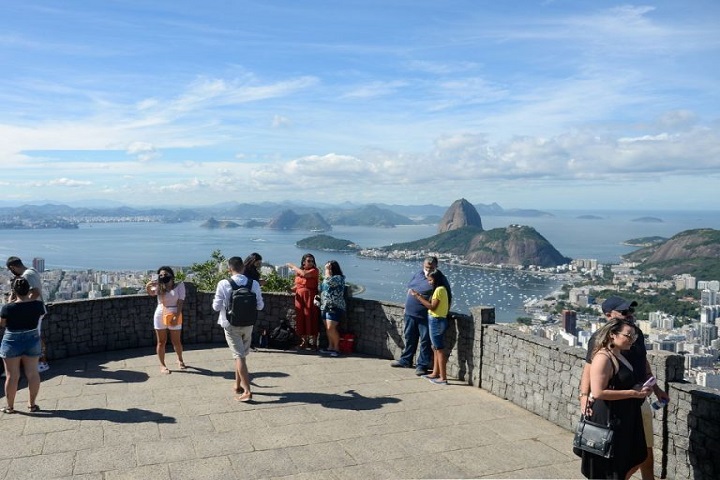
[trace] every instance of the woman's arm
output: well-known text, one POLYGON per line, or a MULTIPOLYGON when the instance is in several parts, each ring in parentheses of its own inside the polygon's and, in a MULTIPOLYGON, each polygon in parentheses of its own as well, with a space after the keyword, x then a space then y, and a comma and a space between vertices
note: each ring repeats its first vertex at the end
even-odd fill
POLYGON ((157 296, 157 282, 153 281, 151 281, 146 284, 146 291, 149 295, 153 296, 157 296))
POLYGON ((634 390, 616 390, 607 388, 613 375, 613 365, 608 355, 598 351, 593 358, 590 368, 590 389, 592 397, 596 399, 611 400, 619 400, 631 398, 642 399, 646 398, 650 393, 650 389, 644 389, 640 391, 634 390))
POLYGON ((295 265, 291 263, 288 263, 285 265, 295 272, 295 274, 300 276, 304 278, 310 278, 316 276, 318 276, 317 269, 313 268, 313 269, 304 270, 295 265), (312 274, 315 273, 314 275, 312 274))
POLYGON ((429 310, 433 310, 438 307, 439 302, 439 298, 432 298, 432 301, 429 301, 416 291, 411 289, 410 294, 420 303, 429 310))

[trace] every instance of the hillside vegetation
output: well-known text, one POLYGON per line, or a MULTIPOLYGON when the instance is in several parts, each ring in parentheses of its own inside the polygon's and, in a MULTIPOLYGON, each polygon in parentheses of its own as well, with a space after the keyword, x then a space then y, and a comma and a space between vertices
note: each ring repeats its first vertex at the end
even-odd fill
POLYGON ((467 260, 474 263, 490 264, 535 265, 543 267, 551 267, 568 263, 570 259, 561 254, 541 235, 533 227, 515 225, 504 228, 498 228, 486 231, 481 228, 469 226, 441 233, 425 239, 384 247, 387 250, 417 250, 434 251, 440 253, 449 253, 462 256, 467 260))
POLYGON ((328 235, 320 234, 300 240, 296 244, 299 248, 329 251, 356 251, 360 249, 356 244, 349 240, 339 239, 328 235))
POLYGON ((661 277, 669 277, 677 274, 688 273, 699 279, 705 279, 720 278, 720 231, 713 229, 696 229, 681 232, 660 244, 640 249, 623 257, 626 261, 640 262, 639 269, 644 272, 656 274, 661 277))

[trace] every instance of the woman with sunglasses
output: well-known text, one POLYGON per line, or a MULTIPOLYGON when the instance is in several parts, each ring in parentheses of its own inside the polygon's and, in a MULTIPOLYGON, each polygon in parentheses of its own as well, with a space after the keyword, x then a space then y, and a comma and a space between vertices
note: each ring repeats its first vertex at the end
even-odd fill
POLYGON ((598 331, 590 368, 589 419, 595 423, 610 424, 614 429, 613 446, 614 454, 610 459, 582 451, 581 473, 588 478, 599 479, 603 478, 622 479, 629 478, 636 467, 643 462, 647 454, 641 411, 641 403, 653 392, 649 386, 639 390, 633 389, 636 383, 632 365, 620 352, 630 350, 638 335, 636 327, 628 319, 611 319, 598 331))
POLYGON ((177 356, 177 362, 180 369, 186 369, 183 359, 183 347, 181 342, 182 322, 182 309, 186 293, 184 282, 176 283, 174 272, 170 266, 161 266, 157 271, 157 280, 152 280, 146 284, 146 290, 149 295, 157 297, 157 306, 154 313, 154 325, 157 341, 156 350, 161 366, 161 373, 170 374, 171 370, 166 366, 165 357, 167 339, 169 331, 170 339, 177 356))
POLYGON ((319 310, 314 301, 319 289, 319 271, 316 265, 314 255, 307 253, 301 258, 301 264, 299 267, 291 263, 286 264, 295 274, 295 283, 293 288, 295 293, 295 298, 294 303, 296 315, 296 332, 302 338, 298 349, 317 349, 317 339, 319 331, 319 310))

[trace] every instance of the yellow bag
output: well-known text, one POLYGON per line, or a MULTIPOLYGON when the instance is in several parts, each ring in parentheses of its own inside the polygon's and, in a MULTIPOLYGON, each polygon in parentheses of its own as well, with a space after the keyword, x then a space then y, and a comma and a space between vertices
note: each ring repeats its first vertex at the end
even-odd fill
POLYGON ((164 325, 169 327, 182 326, 182 312, 173 312, 166 310, 168 309, 163 308, 163 312, 162 317, 164 325))

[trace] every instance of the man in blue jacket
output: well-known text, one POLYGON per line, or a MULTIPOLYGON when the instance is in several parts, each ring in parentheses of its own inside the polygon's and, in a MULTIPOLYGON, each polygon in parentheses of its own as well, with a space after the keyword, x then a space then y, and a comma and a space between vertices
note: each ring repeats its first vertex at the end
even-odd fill
MULTIPOLYGON (((414 290, 427 300, 432 297, 433 289, 426 277, 430 273, 437 270, 438 261, 437 257, 427 256, 423 263, 423 269, 414 274, 408 284, 408 294, 406 299, 404 315, 404 347, 400 359, 391 363, 392 367, 412 368, 416 350, 420 347, 416 363, 416 376, 425 375, 433 360, 428 323, 428 311, 410 292, 414 290)), ((452 299, 451 289, 447 278, 441 274, 441 284, 446 287, 450 303, 452 299)))

